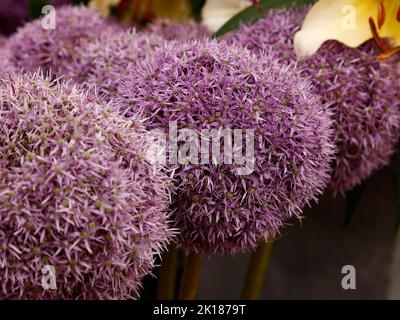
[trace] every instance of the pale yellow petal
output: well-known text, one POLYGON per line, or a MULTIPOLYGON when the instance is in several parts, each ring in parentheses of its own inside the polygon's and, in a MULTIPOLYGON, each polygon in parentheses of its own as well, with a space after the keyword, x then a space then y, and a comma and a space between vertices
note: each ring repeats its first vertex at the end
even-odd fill
POLYGON ((351 47, 356 47, 363 43, 372 37, 370 26, 368 21, 370 17, 377 17, 378 11, 378 0, 320 0, 311 9, 306 18, 300 31, 295 35, 294 44, 297 55, 301 58, 314 54, 325 41, 330 40, 337 40, 351 47))
POLYGON ((400 8, 400 0, 386 0, 385 3, 386 19, 384 24, 379 32, 380 36, 384 38, 389 38, 393 46, 400 46, 400 21, 397 20, 397 13, 400 8))
POLYGON ((248 1, 244 0, 207 0, 202 12, 203 20, 203 24, 213 31, 217 31, 221 27, 231 18, 238 13, 243 10, 252 4, 248 1))

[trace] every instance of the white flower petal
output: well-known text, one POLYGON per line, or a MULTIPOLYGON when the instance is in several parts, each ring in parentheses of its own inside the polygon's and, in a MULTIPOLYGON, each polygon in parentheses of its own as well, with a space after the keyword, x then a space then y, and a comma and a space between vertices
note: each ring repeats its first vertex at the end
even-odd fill
POLYGON ((248 7, 252 5, 251 2, 244 0, 207 0, 202 12, 203 18, 203 24, 208 27, 212 31, 216 31, 225 24, 228 20, 241 11, 248 7))
POLYGON ((351 47, 357 47, 372 37, 369 21, 370 16, 376 19, 378 12, 378 0, 319 0, 313 7, 308 14, 303 24, 302 28, 295 36, 294 45, 297 55, 301 58, 314 54, 323 43, 328 40, 337 40, 351 47))

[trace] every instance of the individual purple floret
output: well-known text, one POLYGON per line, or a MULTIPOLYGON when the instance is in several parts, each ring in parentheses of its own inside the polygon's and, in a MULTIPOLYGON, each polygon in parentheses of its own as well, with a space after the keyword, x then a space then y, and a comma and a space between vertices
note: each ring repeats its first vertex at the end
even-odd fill
POLYGON ((39 68, 46 72, 50 71, 57 76, 64 76, 68 70, 67 66, 73 62, 79 48, 96 39, 104 32, 109 32, 118 28, 117 26, 103 19, 98 12, 82 6, 75 7, 71 6, 65 6, 56 10, 56 25, 55 29, 47 30, 42 28, 42 19, 38 19, 32 22, 28 23, 17 31, 10 39, 8 44, 11 54, 11 60, 18 68, 22 68, 26 71, 36 72, 39 68))
MULTIPOLYGON (((399 138, 400 120, 400 92, 395 87, 398 82, 393 60, 377 61, 379 50, 374 42, 370 41, 356 49, 349 48, 335 41, 327 41, 314 56, 307 60, 298 62, 298 66, 303 76, 311 79, 313 86, 313 92, 321 96, 324 103, 330 104, 334 113, 337 154, 330 186, 333 191, 342 193, 353 188, 371 175, 376 170, 387 164, 399 138)), ((263 55, 265 50, 270 51, 288 63, 294 62, 296 57, 293 47, 293 39, 295 34, 299 29, 309 8, 284 11, 272 11, 264 18, 252 25, 244 25, 235 32, 226 36, 225 40, 245 46, 253 52, 263 55)))
MULTIPOLYGON (((191 129, 193 134, 205 136, 200 130, 216 129, 219 138, 223 129, 243 129, 243 142, 254 131, 255 154, 245 159, 254 165, 254 170, 242 175, 235 170, 242 166, 235 162, 229 165, 229 154, 216 164, 192 164, 173 165, 178 188, 172 199, 172 207, 176 227, 181 231, 177 244, 187 252, 195 251, 201 254, 242 252, 254 248, 257 244, 275 236, 279 229, 288 218, 300 216, 301 209, 319 194, 329 180, 329 170, 333 149, 330 141, 331 129, 330 114, 319 101, 319 97, 310 94, 310 84, 296 75, 292 67, 281 66, 267 54, 262 61, 245 49, 205 39, 181 44, 168 43, 140 64, 127 82, 119 88, 121 111, 128 118, 140 113, 146 120, 147 129, 160 129, 167 132, 176 121, 178 129, 191 129)), ((196 143, 195 154, 198 154, 200 145, 196 143)), ((251 139, 244 144, 250 145, 251 139)), ((233 135, 225 134, 228 138, 233 135)), ((224 140, 223 144, 230 144, 224 140)))
POLYGON ((150 165, 143 156, 149 146, 142 123, 125 120, 113 112, 111 105, 101 105, 66 83, 53 82, 37 74, 26 76, 15 76, 0 85, 0 299, 119 299, 136 298, 142 277, 149 273, 154 264, 155 258, 167 244, 172 234, 168 224, 168 216, 165 210, 168 204, 170 179, 163 174, 160 166, 150 165), (55 269, 55 284, 48 279, 43 287, 43 276, 48 275, 49 266, 55 269), (46 290, 46 284, 54 288, 46 290))
POLYGON ((98 94, 108 100, 112 99, 115 95, 119 85, 128 75, 130 69, 135 68, 137 61, 143 59, 151 53, 155 48, 160 47, 164 40, 158 36, 138 33, 134 29, 126 31, 122 31, 118 33, 113 32, 105 33, 98 39, 81 48, 75 57, 75 61, 66 67, 70 70, 66 73, 73 78, 80 86, 91 91, 97 91, 98 94))
POLYGON ((146 28, 144 32, 148 34, 154 34, 159 36, 169 41, 174 40, 181 41, 185 41, 201 39, 205 37, 210 38, 212 34, 205 26, 200 24, 193 21, 187 22, 177 22, 166 19, 158 19, 152 23, 146 28))

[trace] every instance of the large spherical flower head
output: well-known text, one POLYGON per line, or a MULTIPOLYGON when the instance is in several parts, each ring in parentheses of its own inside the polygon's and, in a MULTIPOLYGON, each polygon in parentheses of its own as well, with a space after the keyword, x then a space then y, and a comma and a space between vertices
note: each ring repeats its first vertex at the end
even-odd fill
POLYGON ((166 40, 170 41, 173 40, 182 41, 186 41, 200 39, 207 37, 207 38, 211 37, 211 33, 204 25, 197 23, 193 21, 185 22, 177 22, 166 19, 158 19, 152 23, 146 28, 144 32, 150 34, 154 34, 160 36, 166 40))
POLYGON ((324 44, 319 53, 313 58, 304 62, 302 66, 304 75, 313 77, 314 92, 318 93, 324 101, 332 104, 336 123, 336 136, 337 154, 330 186, 336 192, 344 192, 353 188, 367 178, 376 170, 387 164, 394 151, 400 135, 400 92, 395 86, 397 79, 392 61, 380 62, 376 58, 379 51, 373 42, 368 42, 355 51, 336 42, 329 42, 324 44))
POLYGON ((272 10, 263 18, 253 24, 242 24, 236 31, 229 33, 222 38, 229 43, 236 43, 245 47, 254 53, 260 54, 266 51, 272 51, 285 62, 291 63, 296 60, 296 55, 293 46, 293 39, 294 35, 300 28, 310 7, 302 7, 289 10, 272 10))
POLYGON ((300 209, 320 192, 329 178, 329 164, 333 152, 330 140, 330 115, 319 102, 317 97, 309 93, 310 87, 308 82, 298 77, 290 67, 283 67, 267 55, 261 61, 247 50, 236 46, 205 39, 182 44, 168 43, 143 62, 124 85, 119 88, 121 111, 127 118, 139 112, 147 119, 147 128, 166 130, 175 122, 178 128, 192 129, 197 136, 207 134, 201 130, 243 129, 242 136, 254 129, 254 157, 249 156, 249 162, 254 161, 254 170, 249 170, 249 174, 239 175, 237 171, 238 164, 221 161, 217 164, 181 165, 175 167, 175 178, 177 182, 177 190, 172 199, 175 224, 180 230, 178 245, 187 252, 194 251, 205 254, 216 252, 223 253, 233 253, 248 250, 277 233, 286 219, 300 214, 300 209))
POLYGON ((117 33, 113 32, 108 32, 96 40, 81 48, 79 53, 76 57, 76 61, 68 66, 69 71, 67 73, 79 84, 84 88, 91 91, 95 91, 101 96, 108 100, 112 99, 115 95, 119 84, 127 77, 131 68, 134 68, 138 60, 143 59, 151 53, 155 48, 160 47, 164 40, 158 36, 138 33, 133 29, 117 33))
POLYGON ((113 113, 110 106, 101 106, 75 89, 63 84, 52 83, 39 75, 12 77, 8 82, 3 81, 0 90, 0 277, 1 281, 0 298, 43 299, 120 299, 136 297, 141 278, 150 271, 155 258, 169 241, 171 233, 166 212, 170 180, 164 176, 160 167, 151 165, 143 157, 148 144, 142 125, 136 121, 128 121, 113 113), (49 266, 54 267, 56 290, 45 290, 42 286, 43 271, 49 266))
POLYGON ((25 70, 34 72, 39 68, 46 72, 50 71, 54 74, 60 76, 65 75, 67 69, 67 65, 73 62, 73 58, 77 53, 79 48, 91 41, 95 40, 101 33, 113 29, 118 29, 115 25, 103 19, 98 12, 84 7, 66 6, 56 10, 56 22, 55 29, 48 30, 43 28, 41 18, 27 24, 18 30, 16 34, 11 37, 8 45, 12 54, 11 57, 12 61, 16 66, 25 70))
MULTIPOLYGON (((387 163, 394 150, 399 137, 400 117, 400 106, 399 91, 395 87, 398 77, 395 72, 394 60, 376 61, 379 51, 374 43, 370 41, 356 49, 349 48, 335 41, 327 41, 312 58, 297 63, 299 69, 304 77, 310 78, 313 85, 313 92, 321 96, 323 101, 330 104, 334 113, 337 153, 330 187, 336 192, 344 192, 352 188, 370 176, 370 174, 387 163)), ((289 64, 294 62, 296 57, 293 47, 293 39, 300 26, 309 8, 284 11, 274 11, 253 25, 243 26, 236 32, 226 36, 226 41, 239 43, 248 48, 254 53, 261 54, 266 50, 271 50, 289 64)))

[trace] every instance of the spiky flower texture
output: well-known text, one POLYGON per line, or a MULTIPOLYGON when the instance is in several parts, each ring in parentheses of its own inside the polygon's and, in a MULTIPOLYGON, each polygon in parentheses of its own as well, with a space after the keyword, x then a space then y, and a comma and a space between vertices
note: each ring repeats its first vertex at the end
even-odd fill
POLYGON ((291 217, 299 216, 301 208, 320 192, 329 178, 329 164, 333 152, 330 140, 330 116, 315 96, 309 93, 310 85, 295 74, 290 67, 282 67, 267 55, 261 62, 247 50, 206 39, 182 44, 170 43, 158 50, 139 66, 126 83, 120 87, 120 103, 123 108, 122 112, 127 118, 138 112, 148 119, 147 129, 167 129, 176 120, 178 128, 189 128, 199 133, 204 129, 255 129, 255 166, 252 174, 240 176, 234 171, 236 164, 185 165, 177 166, 174 177, 177 181, 177 190, 171 201, 176 226, 180 231, 178 245, 187 252, 195 251, 202 254, 219 253, 233 253, 250 250, 260 242, 276 234, 285 221, 291 217))
POLYGON ((155 257, 164 248, 170 237, 167 211, 169 181, 157 166, 150 165, 143 157, 147 144, 141 123, 125 120, 112 112, 110 106, 101 106, 71 86, 54 82, 37 75, 13 77, 8 81, 2 81, 0 90, 0 297, 10 299, 121 299, 137 297, 141 278, 152 269, 155 257), (42 288, 42 268, 47 265, 55 267, 56 290, 46 290, 42 288))
MULTIPOLYGON (((380 61, 376 59, 379 51, 374 42, 369 42, 356 49, 349 48, 335 41, 327 41, 312 58, 298 62, 299 69, 303 76, 311 79, 313 86, 313 92, 321 96, 322 101, 330 104, 334 114, 336 138, 337 154, 330 186, 333 191, 342 193, 353 188, 371 175, 377 169, 387 164, 394 150, 399 137, 400 121, 400 92, 397 87, 398 81, 393 61, 380 61)), ((226 36, 225 40, 243 45, 255 53, 260 54, 270 50, 285 62, 290 63, 295 61, 296 57, 293 47, 293 37, 300 27, 309 8, 303 8, 284 11, 272 11, 264 18, 252 25, 244 25, 232 34, 226 36)))
POLYGON ((77 83, 85 89, 96 92, 107 100, 111 100, 116 94, 119 84, 126 79, 132 67, 134 69, 138 60, 143 59, 155 49, 161 46, 163 39, 156 35, 151 35, 138 33, 133 29, 116 33, 117 32, 106 32, 98 39, 80 48, 78 53, 75 57, 74 62, 67 66, 68 70, 67 74, 71 76, 77 83))
POLYGON ((41 18, 27 24, 18 30, 10 39, 8 44, 11 54, 11 60, 18 68, 22 68, 26 71, 35 72, 39 69, 46 72, 51 71, 53 75, 61 76, 66 75, 68 70, 67 66, 72 63, 75 56, 80 48, 90 42, 98 38, 102 33, 114 29, 118 29, 115 25, 108 22, 101 17, 99 12, 87 8, 83 6, 65 6, 56 10, 56 22, 55 29, 46 30, 42 26, 42 20, 41 18))

